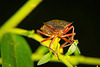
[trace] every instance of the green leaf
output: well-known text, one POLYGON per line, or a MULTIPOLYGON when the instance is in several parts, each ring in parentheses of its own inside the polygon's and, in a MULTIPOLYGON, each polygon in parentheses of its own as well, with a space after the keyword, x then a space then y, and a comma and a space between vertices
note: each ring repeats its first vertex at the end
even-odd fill
POLYGON ((26 41, 23 37, 13 34, 5 34, 2 39, 1 42, 1 51, 2 63, 2 67, 33 67, 33 63, 31 57, 32 54, 27 42, 26 41))
POLYGON ((1 41, 0 43, 0 58, 1 56, 1 41))
POLYGON ((78 56, 81 54, 79 47, 77 45, 78 50, 76 49, 74 53, 77 57, 78 56))
POLYGON ((64 55, 70 55, 75 52, 78 42, 78 40, 75 40, 69 48, 66 54, 64 55), (76 46, 75 47, 75 45, 76 45, 76 46))
POLYGON ((52 52, 47 53, 45 56, 42 56, 44 57, 40 59, 37 65, 41 65, 48 62, 52 57, 52 52))

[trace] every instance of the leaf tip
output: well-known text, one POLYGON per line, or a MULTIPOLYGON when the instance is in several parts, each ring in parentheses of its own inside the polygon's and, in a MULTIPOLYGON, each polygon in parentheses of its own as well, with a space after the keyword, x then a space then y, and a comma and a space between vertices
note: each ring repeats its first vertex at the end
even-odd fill
POLYGON ((37 65, 41 65, 47 63, 52 57, 52 52, 48 53, 40 59, 38 63, 37 64, 37 65))

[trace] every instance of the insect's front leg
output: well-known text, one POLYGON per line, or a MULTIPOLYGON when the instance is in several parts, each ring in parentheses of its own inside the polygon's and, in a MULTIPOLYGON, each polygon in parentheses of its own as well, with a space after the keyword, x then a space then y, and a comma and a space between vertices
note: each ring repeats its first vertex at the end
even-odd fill
POLYGON ((39 30, 37 30, 37 32, 42 34, 46 36, 52 36, 50 35, 49 35, 39 30))
POLYGON ((55 40, 56 38, 55 34, 54 37, 50 43, 49 47, 51 47, 51 46, 55 40))
POLYGON ((53 51, 57 56, 58 60, 60 60, 57 52, 51 48, 43 44, 40 45, 42 45, 53 51))
POLYGON ((52 36, 41 41, 40 43, 44 42, 53 38, 54 36, 52 34, 52 36))
POLYGON ((55 40, 56 38, 56 36, 54 36, 54 39, 53 36, 53 35, 49 38, 47 38, 45 39, 40 42, 41 44, 42 45, 46 47, 51 50, 57 55, 59 61, 59 57, 57 52, 51 48, 51 46, 55 40), (49 45, 49 47, 41 43, 44 42, 51 39, 51 37, 52 39, 53 38, 52 40, 49 45))

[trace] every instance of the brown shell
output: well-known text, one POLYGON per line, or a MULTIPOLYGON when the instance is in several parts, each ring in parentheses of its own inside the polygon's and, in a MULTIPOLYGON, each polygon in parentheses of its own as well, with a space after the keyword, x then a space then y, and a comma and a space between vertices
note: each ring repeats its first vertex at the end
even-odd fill
POLYGON ((63 30, 64 29, 66 25, 70 24, 71 23, 63 20, 52 20, 50 21, 49 21, 43 24, 47 24, 51 26, 56 29, 61 30, 63 30))

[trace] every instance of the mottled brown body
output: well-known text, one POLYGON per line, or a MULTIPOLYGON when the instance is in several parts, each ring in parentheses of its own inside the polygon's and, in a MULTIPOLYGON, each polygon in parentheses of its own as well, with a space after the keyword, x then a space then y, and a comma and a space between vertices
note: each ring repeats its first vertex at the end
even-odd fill
POLYGON ((69 24, 73 24, 72 23, 64 21, 65 20, 51 20, 51 21, 44 23, 44 24, 41 28, 42 31, 49 35, 55 34, 56 35, 59 37, 64 31, 64 30, 68 29, 65 27, 69 24))
POLYGON ((54 20, 44 23, 47 24, 55 28, 55 30, 58 29, 58 30, 62 30, 66 27, 65 26, 69 24, 69 22, 62 20, 54 20))
POLYGON ((52 41, 50 43, 49 47, 48 47, 49 49, 52 50, 54 53, 56 53, 57 56, 58 56, 58 53, 51 48, 52 43, 55 41, 56 37, 58 37, 66 41, 65 43, 61 45, 61 47, 60 48, 66 47, 65 46, 71 45, 74 39, 74 35, 76 34, 74 33, 74 27, 73 26, 71 26, 72 23, 63 20, 52 20, 45 23, 44 24, 41 28, 42 31, 39 30, 37 30, 37 32, 49 37, 43 40, 40 42, 43 46, 46 46, 41 43, 45 41, 52 39, 52 41), (68 31, 72 29, 72 33, 68 33, 68 31), (70 43, 70 44, 67 44, 67 43, 70 43), (68 40, 67 38, 69 38, 68 40), (66 38, 66 37, 68 37, 66 38), (67 44, 67 45, 66 44, 67 44))

